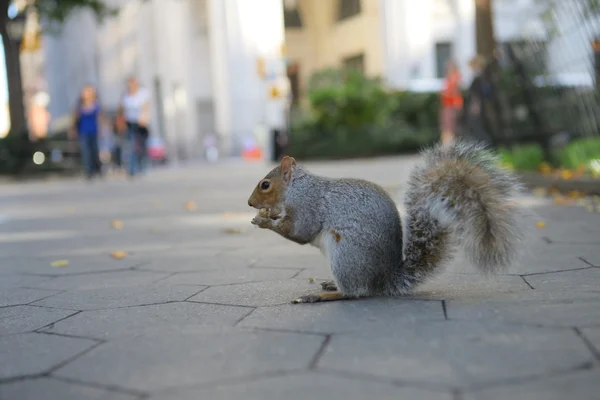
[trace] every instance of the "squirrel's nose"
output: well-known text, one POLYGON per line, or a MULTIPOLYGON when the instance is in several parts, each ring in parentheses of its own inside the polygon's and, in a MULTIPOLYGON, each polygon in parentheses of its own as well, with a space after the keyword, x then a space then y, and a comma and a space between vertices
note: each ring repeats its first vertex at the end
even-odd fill
POLYGON ((252 203, 251 199, 248 200, 248 204, 250 207, 254 207, 254 205, 252 203))

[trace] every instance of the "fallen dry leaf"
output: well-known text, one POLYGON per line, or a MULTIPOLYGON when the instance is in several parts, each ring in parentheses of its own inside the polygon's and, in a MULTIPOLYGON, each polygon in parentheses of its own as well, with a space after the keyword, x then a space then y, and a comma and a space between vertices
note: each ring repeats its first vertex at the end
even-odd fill
POLYGON ((193 201, 186 201, 184 205, 184 208, 188 211, 193 211, 197 210, 197 206, 195 202, 193 201))
POLYGON ((227 234, 238 234, 242 233, 246 231, 246 229, 240 228, 226 228, 222 230, 224 231, 223 232, 227 234))
POLYGON ((584 195, 582 192, 576 191, 572 191, 568 192, 568 196, 573 199, 579 199, 585 196, 584 195))
POLYGON ((562 196, 555 196, 553 201, 555 205, 571 205, 575 203, 575 200, 562 196))
POLYGON ((544 221, 538 221, 536 224, 537 228, 539 229, 543 229, 546 225, 544 221))
POLYGON ((312 284, 315 283, 315 278, 313 277, 309 277, 308 280, 308 282, 312 284))
POLYGON ((119 230, 123 229, 124 225, 123 221, 119 220, 112 220, 111 223, 112 228, 118 230, 119 230))
POLYGON ((569 180, 573 178, 573 172, 570 170, 561 170, 560 173, 560 177, 565 180, 569 180))
POLYGON ((67 260, 58 260, 51 263, 51 267, 64 267, 69 265, 69 261, 67 260))
POLYGON ((538 168, 541 173, 546 175, 551 173, 552 171, 552 167, 547 163, 544 162, 540 164, 539 168, 538 168))
POLYGON ((128 254, 124 251, 115 251, 110 254, 111 256, 112 257, 119 260, 125 258, 127 255, 128 254))

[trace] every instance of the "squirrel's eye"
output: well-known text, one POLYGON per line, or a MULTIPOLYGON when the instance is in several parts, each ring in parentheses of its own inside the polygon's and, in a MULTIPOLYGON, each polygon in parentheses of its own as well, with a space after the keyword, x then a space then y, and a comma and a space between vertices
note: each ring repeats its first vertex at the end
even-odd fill
POLYGON ((267 190, 270 186, 270 182, 268 181, 263 181, 260 186, 261 190, 267 190))

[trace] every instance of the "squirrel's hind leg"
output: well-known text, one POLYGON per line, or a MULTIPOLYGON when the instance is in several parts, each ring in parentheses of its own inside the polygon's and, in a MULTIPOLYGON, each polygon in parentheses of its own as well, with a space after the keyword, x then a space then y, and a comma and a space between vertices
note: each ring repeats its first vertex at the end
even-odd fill
POLYGON ((313 303, 331 301, 345 300, 356 299, 356 296, 348 296, 341 293, 341 292, 336 291, 334 292, 327 292, 302 296, 292 301, 292 303, 296 304, 301 303, 313 303))

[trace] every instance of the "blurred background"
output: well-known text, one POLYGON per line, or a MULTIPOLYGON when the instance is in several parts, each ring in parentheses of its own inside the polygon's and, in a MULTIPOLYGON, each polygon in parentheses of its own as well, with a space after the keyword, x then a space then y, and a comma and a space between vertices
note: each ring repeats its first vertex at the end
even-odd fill
MULTIPOLYGON (((194 160, 214 161, 220 157, 242 157, 247 160, 276 160, 287 152, 301 159, 332 159, 410 153, 438 141, 445 135, 480 139, 499 149, 506 164, 521 171, 569 171, 573 174, 598 174, 600 153, 598 88, 600 67, 600 4, 595 0, 119 0, 0 0, 2 47, 0 59, 0 170, 7 175, 42 170, 74 171, 80 167, 78 146, 68 140, 68 132, 82 87, 89 84, 96 88, 98 100, 113 123, 130 77, 135 77, 149 95, 150 113, 148 150, 155 163, 179 163, 194 160)), ((119 135, 110 125, 99 134, 102 163, 114 163, 118 157, 119 135)))

